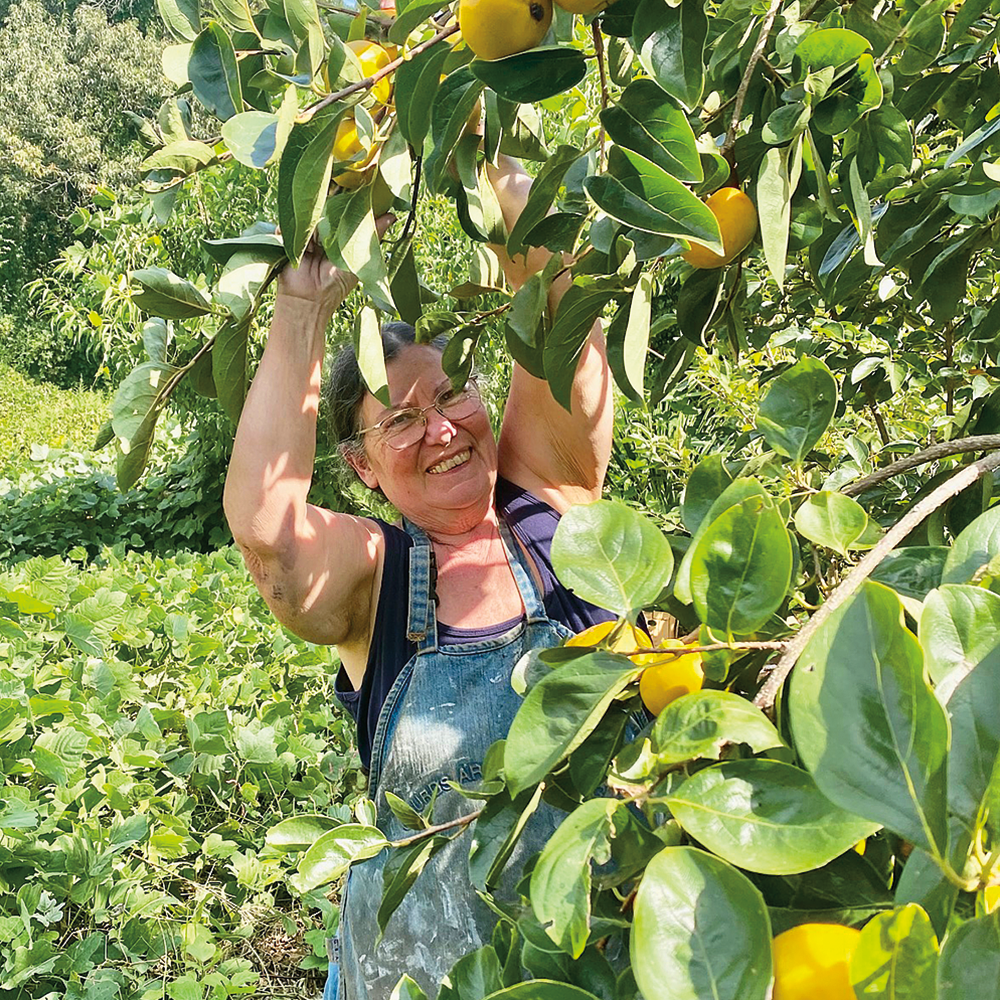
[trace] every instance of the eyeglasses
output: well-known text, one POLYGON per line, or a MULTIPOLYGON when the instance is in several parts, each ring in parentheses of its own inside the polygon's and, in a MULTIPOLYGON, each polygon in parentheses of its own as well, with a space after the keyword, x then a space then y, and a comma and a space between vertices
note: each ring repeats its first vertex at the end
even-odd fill
POLYGON ((427 422, 427 412, 433 409, 448 420, 462 420, 472 415, 482 405, 477 385, 471 381, 458 389, 449 387, 440 392, 432 403, 425 407, 408 407, 395 410, 378 422, 357 432, 359 437, 370 432, 378 432, 389 448, 400 451, 417 444, 425 434, 427 422))

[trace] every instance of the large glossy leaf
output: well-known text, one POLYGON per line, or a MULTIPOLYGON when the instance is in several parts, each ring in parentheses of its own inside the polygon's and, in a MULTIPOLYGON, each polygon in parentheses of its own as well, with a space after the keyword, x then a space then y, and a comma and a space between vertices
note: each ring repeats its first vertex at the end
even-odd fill
POLYGON ((839 805, 884 826, 941 857, 947 845, 947 772, 948 723, 944 710, 925 680, 922 653, 915 637, 904 627, 902 606, 896 594, 882 585, 867 582, 857 595, 835 612, 814 634, 793 671, 789 703, 796 748, 823 794, 839 805))
POLYGON ((212 373, 220 404, 233 423, 238 422, 246 396, 249 380, 247 363, 248 351, 249 317, 239 320, 232 318, 222 325, 216 334, 212 350, 212 373))
POLYGON ((122 441, 126 448, 136 437, 149 412, 159 407, 165 389, 180 370, 166 363, 146 362, 135 367, 125 378, 120 385, 111 404, 112 425, 115 433, 122 441))
POLYGON ((810 32, 796 47, 794 55, 801 67, 796 70, 801 74, 828 66, 843 68, 856 61, 862 54, 871 50, 872 45, 866 38, 856 32, 842 28, 823 28, 810 32))
POLYGON ((766 1000, 772 979, 770 918, 762 896, 745 876, 719 859, 691 847, 668 847, 653 858, 648 866, 636 894, 630 944, 633 976, 645 1000, 704 1000, 708 997, 766 1000))
POLYGON ((167 171, 186 176, 194 173, 204 167, 211 165, 216 160, 216 154, 212 147, 202 142, 188 139, 178 139, 157 150, 145 159, 139 168, 143 171, 167 171))
POLYGON ((475 59, 469 67, 475 75, 501 97, 517 103, 536 103, 569 89, 581 81, 586 73, 587 65, 583 53, 575 47, 544 46, 492 61, 475 59))
POLYGON ((598 284, 586 284, 579 278, 562 297, 552 328, 546 334, 542 351, 542 359, 544 374, 554 398, 568 411, 572 409, 572 393, 577 366, 594 324, 616 293, 598 284))
POLYGON ((472 829, 469 862, 469 875, 473 885, 483 891, 494 888, 497 884, 527 822, 539 806, 543 786, 539 785, 533 792, 526 791, 513 800, 506 788, 490 798, 484 806, 472 829))
POLYGON ((237 319, 247 318, 256 308, 258 295, 270 276, 273 264, 251 251, 235 254, 228 260, 216 285, 215 294, 216 301, 226 309, 237 319))
POLYGON ((195 95, 208 112, 225 121, 243 110, 241 83, 234 49, 229 35, 221 25, 214 21, 209 23, 193 42, 188 63, 188 75, 195 95))
POLYGON ((788 246, 792 199, 798 186, 802 165, 802 136, 798 135, 788 146, 769 148, 760 164, 757 182, 757 209, 761 239, 766 263, 771 274, 779 288, 783 287, 788 246))
POLYGON ((633 45, 643 67, 664 90, 689 109, 694 109, 700 101, 704 85, 704 48, 708 30, 707 16, 701 0, 683 0, 674 7, 656 0, 641 0, 633 26, 633 45))
POLYGON ((979 587, 951 584, 943 586, 927 595, 920 615, 919 636, 930 678, 938 688, 938 697, 947 702, 949 694, 977 663, 1000 645, 1000 597, 979 587))
POLYGON ((633 152, 613 147, 620 154, 609 157, 609 168, 613 173, 588 177, 584 183, 586 194, 604 211, 613 218, 635 229, 683 239, 694 239, 719 252, 723 249, 717 220, 711 210, 686 187, 656 164, 633 152))
POLYGON ((303 814, 283 820, 268 830, 265 839, 267 845, 281 851, 306 851, 323 835, 340 824, 331 817, 319 814, 303 814))
POLYGON ((515 796, 540 781, 585 740, 596 727, 614 698, 641 674, 642 669, 616 655, 595 651, 563 664, 540 679, 528 692, 511 726, 504 752, 504 772, 511 794, 515 796))
POLYGON ((690 582, 692 601, 701 621, 712 629, 725 634, 749 634, 761 627, 780 606, 788 591, 792 566, 792 549, 782 514, 769 499, 753 496, 725 511, 711 523, 694 547, 690 564, 690 582))
POLYGON ((950 932, 942 947, 937 970, 937 1000, 1000 1000, 1000 908, 986 916, 970 920, 950 932))
POLYGON ((486 1000, 599 1000, 592 993, 577 986, 561 982, 541 979, 534 979, 527 982, 522 982, 490 995, 486 1000))
MULTIPOLYGON (((981 815, 989 815, 990 830, 1000 830, 1000 817, 994 814, 1000 798, 1000 714, 996 710, 1000 693, 1000 650, 996 648, 981 660, 957 686, 948 703, 952 734, 952 740, 948 760, 948 801, 951 815, 969 837, 964 843, 971 843, 981 815)), ((963 858, 954 858, 955 863, 961 866, 963 858)))
POLYGON ((552 557, 553 567, 561 583, 572 589, 578 597, 622 615, 638 610, 653 603, 669 579, 673 569, 673 558, 669 543, 657 526, 648 518, 617 501, 600 500, 590 504, 573 506, 560 520, 552 541, 552 557))
POLYGON ((864 509, 854 499, 832 491, 822 491, 808 497, 796 510, 794 522, 797 531, 812 542, 830 548, 844 556, 848 554, 849 547, 860 538, 868 525, 868 517, 864 509))
POLYGON ((532 872, 530 886, 530 896, 535 915, 557 947, 578 959, 589 941, 591 908, 591 864, 604 865, 610 858, 611 847, 609 840, 613 816, 620 804, 614 799, 597 798, 585 802, 565 819, 546 844, 532 872))
POLYGON ((1000 504, 991 508, 978 517, 959 534, 946 561, 942 575, 942 584, 963 584, 972 582, 975 575, 1000 553, 1000 504))
POLYGON ((722 456, 719 454, 707 455, 699 461, 692 472, 685 487, 681 510, 684 525, 692 535, 699 529, 712 506, 733 481, 733 477, 725 467, 722 456))
POLYGON ((206 252, 218 263, 224 265, 236 254, 253 254, 257 259, 275 263, 279 263, 286 259, 282 238, 273 231, 255 233, 227 239, 203 240, 202 245, 206 252))
POLYGON ((201 30, 199 5, 198 0, 157 0, 157 8, 161 18, 169 33, 179 41, 192 42, 198 35, 201 30))
POLYGON ((644 402, 644 375, 650 334, 651 304, 654 284, 652 273, 647 271, 641 274, 629 302, 621 306, 608 328, 606 337, 608 362, 617 385, 634 403, 644 402))
POLYGON ((838 398, 837 382, 822 360, 806 356, 774 379, 760 407, 757 419, 757 427, 771 448, 788 457, 796 464, 800 464, 826 431, 836 410, 838 398))
POLYGON ((492 945, 487 945, 465 955, 457 961, 442 982, 437 1000, 480 1000, 501 989, 503 985, 500 964, 497 954, 492 945))
POLYGON ((532 244, 525 243, 525 238, 532 228, 545 217, 557 195, 567 171, 582 155, 581 151, 574 146, 562 145, 555 149, 532 183, 527 200, 514 225, 507 240, 507 250, 512 257, 522 253, 532 244))
POLYGON ((296 161, 291 182, 291 217, 292 231, 282 233, 290 262, 297 266, 322 214, 328 195, 333 163, 333 143, 339 124, 339 117, 332 117, 311 133, 308 143, 296 161))
POLYGON ((291 130, 297 108, 296 89, 289 86, 278 112, 273 114, 257 111, 243 112, 232 117, 222 126, 222 136, 234 158, 245 165, 258 169, 262 169, 280 157, 291 130))
POLYGON ((683 603, 690 604, 692 599, 690 587, 692 558, 698 543, 715 519, 728 509, 751 497, 768 498, 768 494, 757 480, 748 477, 732 480, 712 502, 707 512, 703 514, 678 569, 677 577, 674 583, 674 596, 683 603))
POLYGON ((132 293, 132 301, 145 313, 167 319, 187 319, 211 313, 211 304, 203 292, 190 282, 162 267, 152 267, 132 271, 130 276, 132 281, 140 286, 140 291, 132 293))
POLYGON ((756 753, 782 745, 782 741, 774 727, 761 710, 742 697, 726 691, 702 690, 685 695, 666 706, 658 715, 650 734, 651 748, 660 763, 668 766, 699 758, 718 759, 723 745, 745 743, 756 753))
POLYGON ((420 874, 433 857, 449 842, 449 837, 438 835, 418 842, 407 848, 391 854, 383 873, 383 894, 376 916, 380 931, 377 946, 391 917, 420 874))
POLYGON ((885 584, 907 597, 923 601, 930 592, 940 585, 944 563, 950 550, 948 546, 913 546, 894 550, 887 555, 871 574, 871 579, 885 584))
POLYGON ((928 1000, 936 996, 936 975, 938 959, 938 942, 927 914, 917 904, 911 904, 877 915, 866 924, 850 961, 851 982, 858 997, 876 997, 885 1000, 928 1000))
POLYGON ((432 109, 444 62, 449 53, 448 46, 436 45, 403 62, 396 72, 395 81, 395 97, 398 127, 410 144, 417 150, 422 150, 424 140, 430 127, 432 109))
POLYGON ((685 114, 669 96, 652 80, 639 78, 633 81, 620 95, 617 102, 600 113, 601 121, 613 142, 623 148, 632 150, 656 164, 669 174, 684 182, 697 183, 703 179, 703 170, 693 131, 685 114))
POLYGON ((771 875, 793 874, 819 868, 877 830, 878 825, 834 806, 819 790, 808 773, 781 761, 748 759, 724 762, 698 771, 667 798, 667 805, 686 832, 711 852, 744 869, 771 875))

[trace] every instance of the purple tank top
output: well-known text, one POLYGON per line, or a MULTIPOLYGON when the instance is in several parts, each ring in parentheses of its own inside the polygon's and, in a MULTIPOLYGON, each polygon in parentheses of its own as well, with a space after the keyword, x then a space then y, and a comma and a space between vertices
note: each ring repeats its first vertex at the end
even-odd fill
MULTIPOLYGON (((385 540, 385 558, 374 632, 365 674, 360 690, 355 691, 342 667, 335 680, 335 695, 357 722, 359 751, 365 770, 369 766, 373 739, 381 707, 400 671, 416 652, 416 645, 407 639, 410 536, 401 527, 378 521, 385 540)), ((552 569, 550 552, 552 539, 560 515, 546 503, 515 484, 498 477, 495 500, 498 512, 530 555, 542 585, 543 604, 548 617, 565 625, 574 632, 580 632, 591 625, 614 619, 614 614, 582 600, 558 582, 552 569)), ((473 642, 498 636, 512 628, 519 619, 477 629, 456 628, 438 623, 438 637, 441 644, 473 642)))

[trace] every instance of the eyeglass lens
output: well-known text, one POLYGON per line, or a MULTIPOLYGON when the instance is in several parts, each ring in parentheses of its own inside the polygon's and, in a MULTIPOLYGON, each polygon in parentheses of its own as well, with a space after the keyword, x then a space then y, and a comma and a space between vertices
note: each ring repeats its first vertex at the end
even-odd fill
POLYGON ((418 442, 424 436, 427 420, 427 410, 434 409, 452 419, 460 420, 472 415, 479 404, 479 397, 474 387, 468 386, 456 393, 450 390, 438 398, 435 403, 428 407, 403 410, 392 416, 382 426, 382 431, 386 441, 392 448, 399 450, 409 447, 418 442))

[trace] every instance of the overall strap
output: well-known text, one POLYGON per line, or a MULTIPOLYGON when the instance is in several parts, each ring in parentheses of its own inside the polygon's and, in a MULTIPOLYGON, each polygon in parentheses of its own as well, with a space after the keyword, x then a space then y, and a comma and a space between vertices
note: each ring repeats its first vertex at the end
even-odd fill
POLYGON ((499 521, 500 535, 505 548, 509 565, 526 611, 526 617, 529 622, 547 620, 547 614, 537 587, 533 578, 523 560, 528 558, 514 536, 511 529, 501 517, 499 521))
POLYGON ((436 647, 437 641, 435 598, 433 591, 433 552, 428 536, 417 526, 404 518, 404 527, 414 542, 410 550, 410 566, 408 592, 407 639, 417 644, 419 650, 436 647))

